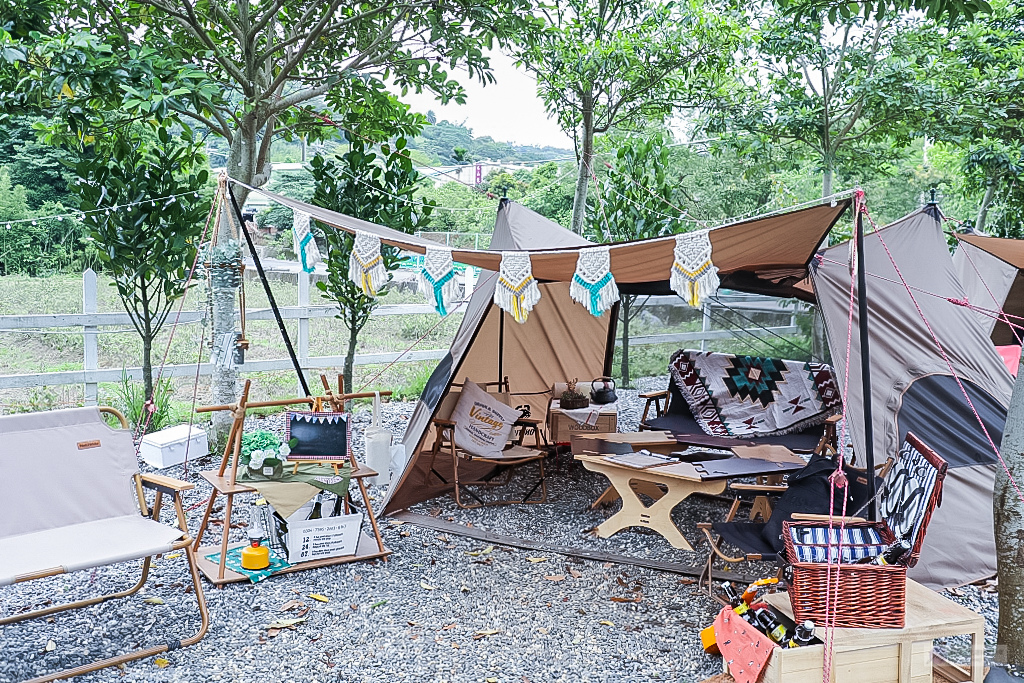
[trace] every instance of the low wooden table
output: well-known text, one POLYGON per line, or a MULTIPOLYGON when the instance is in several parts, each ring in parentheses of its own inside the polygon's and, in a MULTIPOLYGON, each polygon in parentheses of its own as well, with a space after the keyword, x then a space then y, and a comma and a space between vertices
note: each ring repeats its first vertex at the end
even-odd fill
MULTIPOLYGON (((836 683, 928 683, 933 680, 933 665, 937 679, 981 683, 984 677, 984 617, 945 598, 908 578, 905 626, 901 629, 834 628, 834 654, 832 662, 832 680, 836 683), (970 672, 942 660, 933 663, 933 639, 956 635, 969 635, 973 638, 970 672)), ((824 646, 817 645, 790 649, 776 648, 760 680, 764 683, 820 683, 823 678, 824 646)), ((793 614, 788 593, 777 593, 765 596, 765 601, 791 618, 793 614)), ((824 633, 819 628, 818 637, 823 638, 824 633)))
POLYGON ((598 537, 607 538, 621 530, 631 526, 651 528, 663 536, 674 547, 690 551, 694 548, 671 519, 672 510, 681 502, 694 493, 720 494, 725 490, 726 479, 704 480, 691 463, 679 463, 645 469, 637 469, 609 461, 599 455, 574 455, 575 459, 581 461, 586 469, 600 473, 607 477, 623 502, 621 509, 596 528, 598 537), (653 486, 662 485, 668 489, 664 493, 658 488, 658 497, 649 507, 643 503, 632 485, 634 481, 646 483, 653 486))

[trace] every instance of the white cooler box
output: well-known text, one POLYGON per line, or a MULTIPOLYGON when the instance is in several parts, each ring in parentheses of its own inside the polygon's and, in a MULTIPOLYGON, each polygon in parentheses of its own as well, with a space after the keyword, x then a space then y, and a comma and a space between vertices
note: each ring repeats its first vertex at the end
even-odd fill
POLYGON ((146 435, 142 440, 139 452, 143 460, 151 466, 160 469, 180 464, 185 461, 186 447, 190 458, 197 458, 207 455, 209 451, 207 435, 204 429, 195 425, 190 426, 186 424, 169 428, 146 435))

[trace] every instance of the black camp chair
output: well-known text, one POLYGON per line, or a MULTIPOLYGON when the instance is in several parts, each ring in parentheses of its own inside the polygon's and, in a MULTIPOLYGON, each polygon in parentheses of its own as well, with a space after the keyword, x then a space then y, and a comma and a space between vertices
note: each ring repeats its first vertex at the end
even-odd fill
MULTIPOLYGON (((834 449, 829 448, 834 457, 815 454, 806 467, 789 475, 787 489, 780 497, 767 521, 730 521, 714 523, 701 523, 697 525, 707 538, 711 551, 700 581, 704 581, 706 576, 710 587, 713 558, 717 556, 730 564, 748 561, 781 562, 782 541, 781 534, 783 521, 803 520, 807 521, 828 520, 830 485, 827 478, 835 469, 834 449), (737 556, 726 555, 721 549, 723 542, 740 549, 744 554, 737 556), (712 531, 720 535, 717 541, 713 538, 712 531)), ((870 496, 866 472, 844 462, 843 467, 849 482, 847 492, 847 512, 857 511, 867 503, 870 496)), ((859 517, 841 517, 842 499, 835 501, 833 520, 862 521, 859 517)))

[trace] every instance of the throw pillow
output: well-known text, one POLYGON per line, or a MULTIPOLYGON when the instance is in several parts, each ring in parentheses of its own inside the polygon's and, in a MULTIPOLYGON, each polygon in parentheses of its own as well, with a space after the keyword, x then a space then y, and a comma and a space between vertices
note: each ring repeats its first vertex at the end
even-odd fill
POLYGON ((520 417, 521 411, 504 404, 495 396, 474 383, 467 380, 464 384, 458 401, 451 417, 455 424, 454 444, 473 455, 484 457, 501 452, 506 444, 516 419, 520 417))

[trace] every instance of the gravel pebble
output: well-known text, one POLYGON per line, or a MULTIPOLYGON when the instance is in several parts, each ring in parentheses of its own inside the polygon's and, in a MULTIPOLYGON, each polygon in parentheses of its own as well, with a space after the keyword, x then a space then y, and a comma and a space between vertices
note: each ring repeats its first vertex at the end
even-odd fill
MULTIPOLYGON (((592 562, 545 553, 543 562, 528 561, 539 553, 499 546, 483 554, 484 543, 384 519, 382 527, 385 543, 394 553, 387 562, 353 563, 278 576, 257 584, 231 584, 219 590, 203 584, 212 619, 209 633, 199 644, 163 655, 169 662, 163 669, 151 658, 84 676, 79 681, 276 681, 280 682, 471 681, 528 682, 699 681, 721 670, 721 659, 704 655, 696 632, 712 621, 719 605, 681 575, 624 565, 592 562), (278 609, 292 599, 309 607, 305 622, 267 638, 266 624, 296 614, 278 609), (308 598, 313 592, 329 597, 327 604, 308 598), (612 598, 639 597, 637 602, 614 602, 612 598)), ((193 596, 182 591, 190 582, 184 557, 156 559, 147 587, 132 597, 0 628, 0 682, 15 681, 192 634, 200 623, 193 596), (147 597, 160 597, 164 604, 145 603, 147 597)), ((589 532, 615 509, 591 511, 589 505, 608 483, 563 455, 550 460, 548 503, 460 510, 449 494, 413 507, 412 511, 496 532, 564 545, 694 565, 706 562, 707 544, 699 543, 696 522, 723 518, 729 505, 720 500, 692 497, 676 509, 674 518, 697 552, 675 550, 654 532, 634 528, 601 540, 589 532)), ((8 615, 71 599, 130 587, 138 575, 134 562, 25 583, 0 589, 0 614, 8 615)), ((197 472, 215 466, 217 458, 212 457, 161 472, 197 484, 184 498, 194 534, 211 489, 197 472)), ((952 598, 987 615, 993 635, 998 596, 977 587, 964 587, 952 598)), ((620 431, 634 431, 643 406, 632 390, 620 390, 620 431)), ((383 426, 401 436, 413 409, 413 403, 386 403, 383 426)), ((283 432, 283 415, 247 418, 247 429, 263 428, 283 432)), ((354 450, 361 457, 361 430, 370 424, 370 410, 356 412, 354 450)), ((774 574, 773 567, 746 565, 743 574, 774 574)), ((236 519, 247 520, 249 500, 239 497, 236 519)), ((640 382, 641 391, 665 386, 665 377, 640 382)), ((962 648, 954 638, 942 645, 954 654, 962 648)), ((376 503, 383 499, 384 489, 371 487, 376 503)))

